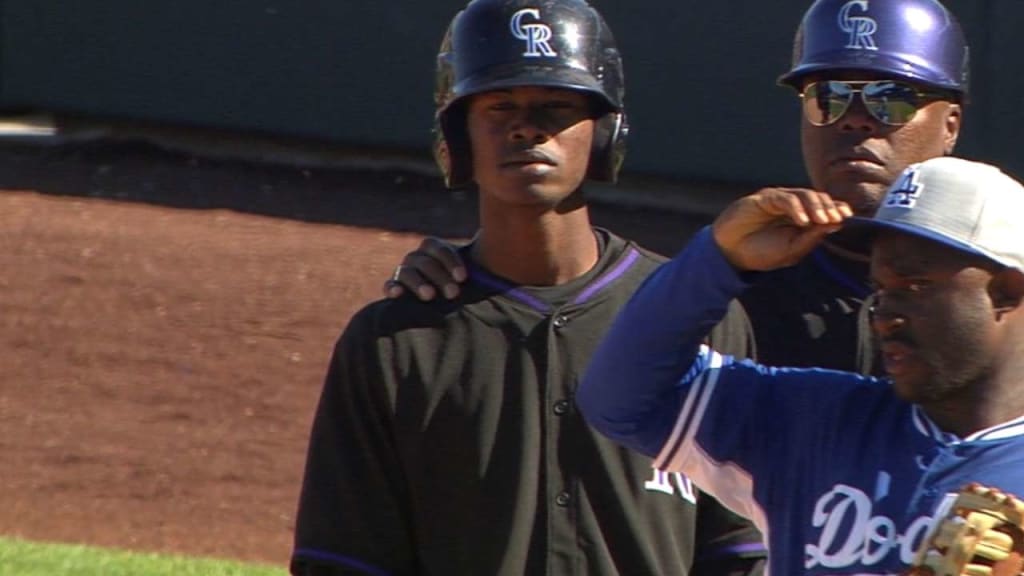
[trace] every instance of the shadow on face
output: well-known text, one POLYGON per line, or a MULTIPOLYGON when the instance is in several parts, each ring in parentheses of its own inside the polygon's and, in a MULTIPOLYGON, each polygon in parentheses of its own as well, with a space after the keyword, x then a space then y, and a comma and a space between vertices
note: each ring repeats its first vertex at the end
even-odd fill
POLYGON ((873 214, 888 187, 908 165, 952 153, 960 130, 962 111, 958 96, 950 92, 940 92, 926 86, 895 78, 855 71, 838 71, 827 74, 821 73, 806 77, 802 84, 801 142, 805 168, 813 186, 849 203, 858 215, 869 216, 873 214), (812 123, 822 119, 831 122, 821 126, 812 123), (884 122, 893 118, 900 124, 894 125, 884 122), (818 97, 808 99, 809 92, 815 93, 818 97), (879 83, 866 86, 869 81, 879 83))
POLYGON ((994 261, 924 238, 895 231, 881 231, 872 245, 871 274, 875 288, 872 324, 879 343, 885 368, 899 395, 913 402, 931 402, 970 393, 969 388, 986 377, 995 362, 1003 334, 995 305, 1000 298, 999 279, 1005 269, 994 261))
POLYGON ((480 188, 481 198, 512 205, 531 204, 555 206, 579 190, 586 176, 594 139, 595 116, 593 99, 585 93, 567 89, 526 86, 486 92, 472 96, 467 107, 467 128, 470 144, 474 179, 480 188))

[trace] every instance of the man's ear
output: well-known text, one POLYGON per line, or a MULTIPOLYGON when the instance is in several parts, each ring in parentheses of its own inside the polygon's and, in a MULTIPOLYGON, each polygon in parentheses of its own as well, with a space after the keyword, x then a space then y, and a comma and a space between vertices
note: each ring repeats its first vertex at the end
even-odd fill
POLYGON ((948 108, 945 120, 944 151, 947 156, 952 155, 956 146, 959 136, 962 123, 963 113, 963 109, 961 104, 951 103, 948 108))
POLYGON ((1024 303, 1024 271, 1012 268, 1004 268, 993 274, 989 284, 989 293, 993 303, 994 310, 999 317, 1006 313, 1014 311, 1024 303))

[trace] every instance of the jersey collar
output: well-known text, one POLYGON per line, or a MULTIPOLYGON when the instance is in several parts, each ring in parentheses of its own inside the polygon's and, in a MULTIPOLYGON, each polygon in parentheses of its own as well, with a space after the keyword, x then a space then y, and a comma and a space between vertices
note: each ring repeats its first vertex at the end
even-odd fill
POLYGON ((924 435, 942 444, 953 444, 963 442, 972 442, 992 440, 1001 440, 1024 435, 1024 415, 1004 423, 999 424, 992 427, 975 432, 964 438, 943 431, 928 417, 919 405, 912 406, 914 424, 917 430, 924 435))

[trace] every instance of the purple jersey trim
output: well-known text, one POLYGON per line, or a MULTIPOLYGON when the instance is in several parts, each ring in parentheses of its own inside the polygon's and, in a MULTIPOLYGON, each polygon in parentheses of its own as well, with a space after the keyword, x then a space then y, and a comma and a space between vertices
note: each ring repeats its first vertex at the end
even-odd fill
POLYGON ((517 288, 513 285, 498 278, 493 276, 479 268, 471 266, 471 277, 482 284, 500 291, 506 296, 521 302, 542 313, 546 313, 551 311, 551 306, 545 302, 517 288))
POLYGON ((306 559, 329 562, 329 563, 359 570, 373 576, 392 576, 389 572, 361 561, 348 557, 327 552, 311 549, 296 549, 293 554, 293 558, 300 559, 306 559))
POLYGON ((626 257, 614 268, 591 284, 585 289, 573 300, 573 304, 580 304, 585 302, 596 293, 623 275, 636 261, 639 257, 639 252, 635 249, 631 248, 626 257))
MULTIPOLYGON (((548 303, 485 271, 471 264, 469 273, 474 280, 491 288, 501 291, 505 296, 516 300, 542 313, 548 313, 552 311, 552 307, 548 303)), ((625 257, 612 269, 590 284, 572 300, 572 305, 581 304, 587 301, 595 294, 606 287, 624 274, 638 259, 640 255, 636 248, 631 248, 625 257)))

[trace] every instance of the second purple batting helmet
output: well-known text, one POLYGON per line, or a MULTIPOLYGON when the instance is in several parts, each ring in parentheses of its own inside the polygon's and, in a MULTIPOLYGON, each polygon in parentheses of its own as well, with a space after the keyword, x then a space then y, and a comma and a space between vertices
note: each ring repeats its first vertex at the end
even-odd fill
POLYGON ((803 78, 813 73, 846 70, 868 71, 908 80, 957 93, 963 98, 968 94, 969 66, 969 49, 960 25, 954 15, 937 0, 817 0, 805 13, 794 42, 792 69, 778 79, 780 83, 800 89, 803 78))

